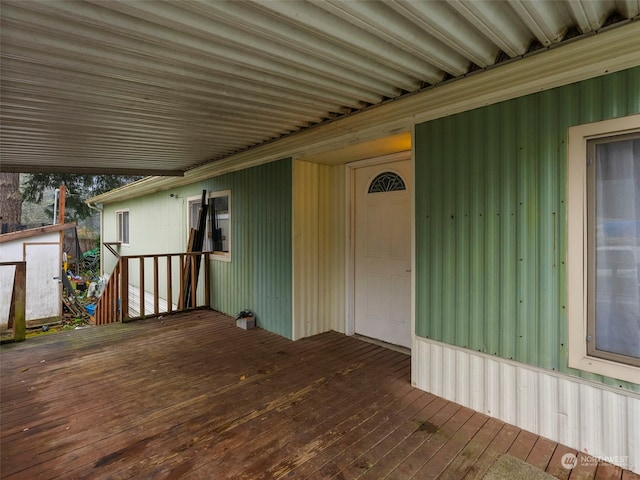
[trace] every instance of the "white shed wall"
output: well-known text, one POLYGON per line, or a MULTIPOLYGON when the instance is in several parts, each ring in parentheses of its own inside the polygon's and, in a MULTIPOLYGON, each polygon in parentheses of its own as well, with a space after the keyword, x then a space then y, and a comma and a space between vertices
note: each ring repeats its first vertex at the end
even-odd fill
MULTIPOLYGON (((61 316, 61 293, 59 280, 55 278, 60 276, 62 263, 61 254, 61 232, 52 232, 25 239, 19 239, 3 243, 0 247, 0 262, 26 261, 26 322, 34 322, 54 319, 61 316)), ((11 290, 13 286, 14 269, 7 267, 0 269, 0 300, 4 308, 0 308, 0 325, 7 325, 9 309, 7 307, 11 297, 11 290), (10 299, 5 303, 6 298, 10 299)))

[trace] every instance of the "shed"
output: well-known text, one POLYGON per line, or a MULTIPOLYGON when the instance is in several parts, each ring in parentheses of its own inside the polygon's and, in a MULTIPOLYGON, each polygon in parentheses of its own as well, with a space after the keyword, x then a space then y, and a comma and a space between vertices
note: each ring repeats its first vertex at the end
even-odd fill
MULTIPOLYGON (((61 280, 62 260, 64 236, 64 231, 76 227, 75 222, 28 229, 0 235, 0 262, 26 261, 26 320, 28 326, 44 324, 61 320, 62 311, 61 280)), ((3 265, 0 269, 0 304, 3 308, 0 312, 0 325, 6 326, 9 314, 9 307, 13 283, 14 267, 3 265)))

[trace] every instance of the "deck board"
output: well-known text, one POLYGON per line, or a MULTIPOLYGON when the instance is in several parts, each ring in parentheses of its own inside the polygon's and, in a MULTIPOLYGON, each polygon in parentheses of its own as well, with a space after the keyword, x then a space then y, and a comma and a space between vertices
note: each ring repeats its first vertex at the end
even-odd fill
POLYGON ((606 464, 578 467, 570 473, 561 466, 561 455, 576 451, 415 388, 410 385, 410 358, 406 354, 332 332, 293 342, 259 329, 246 331, 236 327, 232 318, 210 311, 196 311, 124 324, 117 324, 49 335, 2 347, 0 355, 0 474, 3 479, 52 479, 56 478, 139 479, 178 478, 199 479, 330 479, 482 478, 501 453, 510 453, 560 478, 633 479, 639 476, 606 464))

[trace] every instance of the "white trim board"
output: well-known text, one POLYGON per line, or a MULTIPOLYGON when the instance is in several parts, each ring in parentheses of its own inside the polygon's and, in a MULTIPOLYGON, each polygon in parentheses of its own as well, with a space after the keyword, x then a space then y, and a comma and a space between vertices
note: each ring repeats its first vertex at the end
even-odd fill
POLYGON ((478 411, 593 456, 603 459, 640 474, 640 413, 640 394, 625 391, 556 372, 538 368, 415 336, 412 354, 412 383, 416 387, 478 411))

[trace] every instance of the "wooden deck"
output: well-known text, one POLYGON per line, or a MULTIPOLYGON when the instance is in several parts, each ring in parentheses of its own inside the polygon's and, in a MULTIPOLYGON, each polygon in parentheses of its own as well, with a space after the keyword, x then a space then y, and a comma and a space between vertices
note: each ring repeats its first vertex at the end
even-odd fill
POLYGON ((258 329, 245 331, 235 327, 234 320, 211 311, 200 311, 124 324, 117 324, 49 335, 1 348, 0 471, 2 479, 153 479, 176 478, 203 479, 269 479, 274 478, 309 479, 481 479, 500 454, 507 452, 562 479, 639 479, 637 475, 606 464, 565 470, 559 462, 563 454, 573 450, 410 386, 410 358, 404 354, 333 332, 294 342, 258 329))

